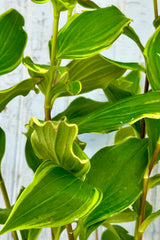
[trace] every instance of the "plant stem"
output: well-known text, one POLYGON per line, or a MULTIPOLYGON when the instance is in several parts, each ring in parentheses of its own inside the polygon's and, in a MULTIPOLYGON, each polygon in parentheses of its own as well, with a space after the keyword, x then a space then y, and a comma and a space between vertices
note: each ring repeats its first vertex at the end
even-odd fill
MULTIPOLYGON (((1 169, 0 172, 0 188, 2 193, 6 208, 10 208, 11 206, 9 199, 9 198, 5 184, 1 173, 1 169)), ((18 240, 18 236, 16 232, 14 232, 16 231, 12 232, 12 235, 14 240, 18 240)))
POLYGON ((157 0, 153 0, 154 6, 154 11, 155 19, 159 18, 158 17, 158 4, 157 0))
POLYGON ((55 239, 54 233, 52 227, 51 230, 51 236, 52 240, 56 240, 55 239))
POLYGON ((95 240, 98 240, 98 229, 95 229, 94 234, 95 232, 95 240))
POLYGON ((55 4, 52 2, 53 3, 54 13, 54 20, 53 33, 51 45, 51 66, 55 66, 57 64, 56 55, 57 44, 58 30, 59 22, 60 12, 57 8, 55 4))
MULTIPOLYGON (((145 210, 145 206, 147 194, 148 188, 149 179, 151 172, 153 168, 159 152, 160 152, 160 137, 155 148, 155 150, 152 158, 150 163, 146 174, 144 179, 144 183, 142 197, 140 213, 138 227, 138 229, 144 220, 145 210)), ((142 240, 142 233, 138 232, 138 240, 142 240)))
POLYGON ((74 238, 72 226, 71 224, 67 224, 66 227, 69 240, 74 240, 74 238))
POLYGON ((68 21, 72 15, 73 9, 74 8, 72 8, 68 10, 68 21))

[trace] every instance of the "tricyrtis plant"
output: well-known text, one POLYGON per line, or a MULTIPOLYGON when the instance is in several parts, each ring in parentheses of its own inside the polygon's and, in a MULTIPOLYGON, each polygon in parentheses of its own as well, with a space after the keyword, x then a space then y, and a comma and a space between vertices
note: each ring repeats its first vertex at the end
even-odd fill
MULTIPOLYGON (((98 227, 102 225, 107 228, 102 235, 100 240, 142 240, 143 233, 149 224, 160 215, 160 210, 153 213, 152 206, 146 199, 148 190, 160 184, 160 174, 150 177, 153 167, 158 164, 160 147, 160 67, 160 19, 158 15, 157 0, 153 1, 155 13, 154 25, 156 29, 144 47, 135 31, 130 25, 131 19, 127 18, 116 6, 101 8, 89 0, 51 0, 54 15, 53 34, 48 42, 50 60, 50 64, 33 62, 29 56, 23 57, 23 53, 27 40, 27 34, 23 29, 24 19, 15 9, 11 9, 0 15, 0 76, 14 70, 22 62, 28 70, 29 78, 8 89, 0 91, 0 111, 4 110, 9 101, 19 95, 26 96, 32 89, 37 93, 41 92, 45 96, 44 109, 45 116, 40 119, 32 117, 26 125, 26 138, 25 153, 28 166, 34 171, 34 179, 26 188, 21 190, 14 205, 11 206, 3 178, 0 169, 0 185, 7 209, 0 209, 0 224, 4 225, 0 231, 0 235, 11 231, 14 239, 31 240, 37 239, 42 228, 51 227, 51 240, 58 240, 66 227, 69 240, 87 240, 91 233, 95 230, 95 239, 98 240, 98 227), (135 62, 120 62, 104 57, 98 53, 110 47, 121 34, 125 34, 137 44, 144 56, 145 66, 135 62), (79 135, 83 133, 92 133, 106 134, 112 131, 116 131, 115 138, 115 146, 106 146, 89 159, 85 152, 86 143, 80 141, 79 135), (76 98, 65 110, 56 116, 51 114, 55 99, 86 93, 99 88, 103 89, 104 93, 107 97, 108 102, 98 102, 81 96, 76 98), (134 236, 129 235, 128 231, 119 225, 114 225, 113 223, 131 222, 136 221, 134 236), (62 11, 68 11, 68 18, 66 24, 59 30, 59 18, 62 11), (143 95, 140 87, 141 72, 146 73, 146 87, 143 95), (88 9, 80 14, 72 14, 74 8, 77 3, 88 9), (71 59, 68 65, 61 66, 61 59, 71 59), (72 223, 76 223, 76 228, 72 230, 72 223), (18 229, 21 235, 16 234, 18 229), (151 89, 148 94, 149 84, 151 89)), ((0 128, 0 164, 5 151, 5 132, 0 128)), ((44 3, 50 0, 32 0, 36 3, 44 3)))

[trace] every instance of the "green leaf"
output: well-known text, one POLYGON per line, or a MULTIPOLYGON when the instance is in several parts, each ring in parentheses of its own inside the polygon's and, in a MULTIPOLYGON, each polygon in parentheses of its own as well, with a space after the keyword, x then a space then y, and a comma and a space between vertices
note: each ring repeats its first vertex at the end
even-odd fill
POLYGON ((147 166, 147 151, 148 141, 145 139, 136 139, 133 138, 126 141, 121 144, 109 147, 106 147, 97 152, 91 159, 91 168, 86 178, 86 182, 92 186, 94 186, 99 189, 103 192, 103 198, 100 204, 87 218, 85 224, 87 227, 96 223, 103 221, 112 216, 116 214, 121 212, 127 208, 137 199, 141 192, 143 188, 143 178, 145 169, 147 166), (127 148, 127 154, 125 153, 127 148))
POLYGON ((63 112, 54 117, 53 120, 57 121, 58 120, 59 120, 65 116, 67 116, 67 120, 74 123, 74 119, 80 116, 83 117, 84 117, 89 114, 99 109, 100 108, 105 106, 109 104, 105 102, 100 102, 89 99, 83 97, 79 97, 77 98, 71 102, 67 109, 63 112))
MULTIPOLYGON (((91 109, 91 113, 89 109, 82 110, 82 115, 75 108, 71 108, 71 105, 62 113, 58 115, 59 116, 66 116, 69 122, 77 124, 79 129, 79 134, 93 132, 99 133, 103 133, 110 132, 116 130, 122 126, 126 124, 132 124, 139 120, 143 118, 151 118, 160 119, 160 92, 150 92, 150 93, 138 95, 131 97, 129 97, 112 104, 104 103, 97 109, 91 109)), ((74 107, 74 101, 72 104, 74 107)))
POLYGON ((139 137, 137 131, 131 126, 127 127, 125 127, 120 129, 120 130, 116 132, 115 138, 114 140, 115 144, 117 144, 121 143, 126 140, 130 138, 137 137, 139 137))
POLYGON ((157 17, 159 18, 156 18, 153 22, 154 27, 157 28, 160 24, 160 16, 157 17))
POLYGON ((43 229, 30 229, 28 235, 28 239, 26 240, 36 240, 37 239, 39 235, 42 230, 43 229))
POLYGON ((5 133, 1 127, 0 128, 0 165, 1 167, 1 162, 5 152, 6 138, 5 133))
MULTIPOLYGON (((114 61, 105 57, 101 55, 96 55, 90 58, 79 60, 74 60, 70 62, 67 66, 69 73, 69 81, 80 81, 82 85, 82 89, 81 93, 89 92, 90 91, 99 88, 106 89, 109 84, 114 82, 117 78, 119 78, 124 74, 127 69, 133 69, 137 71, 140 70, 140 71, 144 70, 143 66, 142 66, 137 63, 126 63, 114 61)), ((133 77, 132 75, 128 76, 129 77, 124 80, 129 82, 129 87, 132 88, 138 84, 137 78, 136 74, 140 74, 136 72, 133 77), (133 80, 134 77, 134 82, 133 80)))
POLYGON ((68 93, 70 93, 72 95, 76 95, 80 93, 82 88, 81 82, 79 81, 72 81, 74 82, 69 81, 67 85, 67 89, 68 93))
POLYGON ((85 0, 78 0, 78 3, 82 6, 86 8, 93 9, 99 9, 100 7, 92 1, 88 0, 87 1, 85 0))
MULTIPOLYGON (((149 155, 150 159, 152 158, 158 141, 160 134, 160 120, 158 119, 145 119, 146 125, 146 131, 149 138, 149 155)), ((157 160, 159 160, 160 158, 160 154, 158 154, 157 160)))
POLYGON ((153 213, 149 216, 148 215, 148 219, 147 217, 140 226, 139 228, 139 232, 144 233, 145 230, 151 222, 155 220, 156 218, 160 216, 160 210, 158 211, 157 211, 153 213))
POLYGON ((47 2, 51 0, 31 0, 34 2, 40 4, 46 3, 47 2))
POLYGON ((4 225, 7 219, 11 212, 12 208, 2 209, 0 207, 0 224, 3 225, 4 225))
POLYGON ((149 184, 148 189, 153 188, 156 186, 160 185, 160 174, 157 174, 149 178, 149 184))
POLYGON ((31 90, 35 90, 36 92, 35 85, 36 84, 38 80, 36 78, 32 79, 34 78, 31 79, 27 79, 19 83, 8 89, 0 91, 0 113, 12 99, 19 95, 21 95, 26 96, 31 90))
MULTIPOLYGON (((134 203, 132 206, 133 210, 139 215, 140 215, 141 201, 141 197, 139 197, 134 203)), ((145 207, 145 212, 144 219, 145 219, 152 213, 153 209, 152 205, 147 201, 146 200, 145 207)))
POLYGON ((111 229, 107 229, 107 230, 103 232, 101 239, 102 240, 134 240, 134 237, 128 234, 128 231, 122 227, 117 225, 113 225, 111 229))
POLYGON ((14 9, 11 9, 7 11, 0 15, 0 75, 10 72, 13 70, 20 64, 23 53, 27 40, 27 35, 25 31, 23 29, 24 23, 24 19, 21 14, 14 9))
POLYGON ((51 101, 54 102, 55 98, 61 95, 63 96, 77 94, 81 89, 81 88, 80 84, 76 82, 77 83, 71 84, 68 81, 68 70, 64 67, 59 67, 59 68, 48 65, 37 64, 32 61, 30 57, 26 57, 23 59, 23 63, 28 69, 28 71, 31 77, 41 78, 38 84, 39 88, 44 95, 49 94, 50 96, 51 101), (76 84, 76 91, 72 91, 70 90, 75 90, 75 84, 76 84))
POLYGON ((26 142, 25 149, 25 155, 28 166, 35 172, 36 170, 42 162, 42 159, 39 159, 35 154, 32 147, 31 142, 29 138, 28 137, 26 142))
POLYGON ((127 208, 129 209, 127 209, 122 212, 110 217, 111 218, 107 218, 105 222, 104 221, 102 225, 106 227, 108 226, 108 223, 121 223, 134 221, 136 220, 138 216, 136 212, 131 210, 132 209, 127 208))
POLYGON ((117 79, 105 89, 104 88, 104 93, 105 93, 107 97, 110 102, 115 102, 121 99, 140 93, 140 77, 141 79, 140 72, 138 71, 131 71, 125 76, 123 76, 117 79))
POLYGON ((34 151, 38 158, 46 160, 52 160, 56 164, 66 169, 71 172, 76 176, 79 177, 83 176, 89 171, 90 167, 90 162, 87 156, 78 145, 75 141, 78 133, 78 127, 74 124, 67 124, 65 120, 60 121, 56 123, 48 122, 40 123, 37 119, 33 118, 30 121, 30 125, 34 130, 31 136, 31 143, 34 151))
POLYGON ((142 52, 143 54, 144 48, 144 47, 141 42, 138 36, 134 30, 131 26, 127 26, 126 28, 125 26, 123 33, 130 38, 135 42, 142 52))
POLYGON ((119 9, 114 6, 106 8, 91 11, 87 11, 81 14, 75 18, 68 24, 61 29, 58 35, 57 55, 57 59, 61 59, 67 58, 65 59, 85 58, 96 54, 106 48, 109 48, 122 32, 123 28, 129 24, 131 20, 125 17, 119 10, 119 9))
POLYGON ((59 167, 56 167, 55 164, 48 160, 43 162, 37 170, 34 177, 33 181, 23 192, 17 201, 7 221, 4 226, 0 232, 1 235, 9 231, 26 229, 49 227, 57 227, 65 225, 72 222, 77 218, 81 218, 83 216, 87 214, 95 208, 99 203, 101 201, 102 195, 97 189, 93 188, 80 180, 64 169, 59 167))
POLYGON ((154 91, 159 90, 160 90, 160 67, 159 69, 160 61, 160 46, 159 42, 160 36, 160 25, 150 38, 147 43, 144 51, 144 55, 146 59, 146 68, 148 79, 150 83, 152 88, 154 91))
POLYGON ((78 125, 80 134, 85 132, 91 132, 104 133, 116 130, 120 127, 126 124, 131 124, 131 125, 140 119, 145 118, 153 118, 157 119, 160 118, 160 93, 158 92, 153 92, 155 93, 150 93, 138 95, 132 97, 126 98, 117 102, 106 106, 99 109, 92 113, 85 116, 86 117, 81 117, 73 119, 74 123, 78 125))
POLYGON ((78 0, 51 0, 53 3, 54 8, 56 6, 57 9, 59 9, 59 11, 63 11, 67 10, 72 9, 74 8, 77 1, 78 0))

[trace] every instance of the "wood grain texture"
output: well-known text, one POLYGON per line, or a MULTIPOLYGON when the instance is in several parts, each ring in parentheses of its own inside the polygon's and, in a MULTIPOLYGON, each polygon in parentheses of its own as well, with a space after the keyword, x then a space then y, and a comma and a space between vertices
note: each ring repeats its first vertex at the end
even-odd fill
MULTIPOLYGON (((19 190, 22 185, 27 186, 33 178, 33 173, 27 166, 24 154, 25 136, 21 133, 26 131, 24 126, 32 116, 42 119, 44 118, 43 105, 44 99, 41 94, 36 95, 32 92, 26 97, 17 97, 7 105, 7 109, 0 114, 0 125, 6 132, 7 142, 6 146, 7 150, 2 165, 2 170, 3 174, 12 204, 14 203, 19 190)), ((0 13, 10 8, 16 8, 25 18, 25 27, 24 27, 28 34, 28 41, 24 56, 30 56, 36 63, 49 63, 48 50, 48 41, 52 34, 52 29, 51 24, 53 14, 50 2, 40 5, 35 4, 29 0, 0 0, 0 13)), ((142 0, 96 0, 95 2, 102 7, 105 7, 113 4, 119 7, 126 16, 134 20, 131 24, 139 35, 143 44, 145 44, 147 40, 154 30, 152 24, 154 18, 152 1, 142 0)), ((122 35, 110 49, 103 51, 104 55, 115 60, 124 61, 137 61, 144 64, 144 58, 133 41, 122 35)), ((86 150, 87 154, 91 156, 100 148, 104 146, 113 144, 113 134, 106 135, 90 134, 91 135, 85 134, 80 138, 88 143, 86 150)), ((24 66, 21 65, 11 73, 1 76, 0 81, 0 89, 8 88, 29 76, 24 66)), ((160 221, 158 218, 147 230, 144 240, 160 240, 160 221)), ((62 98, 57 100, 54 108, 52 114, 56 114, 64 109, 73 100, 73 96, 69 98, 62 98)), ((154 204, 156 210, 160 209, 160 200, 159 187, 158 187, 149 194, 148 200, 154 204)), ((104 101, 105 99, 103 92, 100 89, 87 94, 85 96, 104 101)), ((50 240, 50 230, 43 230, 38 239, 41 240, 50 240)), ((0 240, 12 240, 11 234, 6 234, 0 237, 0 240)), ((135 227, 131 224, 125 224, 124 226, 129 229, 132 234, 135 227)), ((60 27, 62 27, 66 19, 66 14, 64 13, 61 18, 60 27)), ((0 207, 4 207, 4 205, 1 193, 0 194, 0 207)), ((75 11, 81 12, 81 7, 77 6, 75 11)), ((67 239, 65 232, 62 237, 63 240, 67 239)), ((100 235, 104 228, 99 229, 99 235, 100 235)), ((142 81, 144 81, 144 75, 142 75, 142 81)), ((95 239, 91 235, 90 240, 95 239)))

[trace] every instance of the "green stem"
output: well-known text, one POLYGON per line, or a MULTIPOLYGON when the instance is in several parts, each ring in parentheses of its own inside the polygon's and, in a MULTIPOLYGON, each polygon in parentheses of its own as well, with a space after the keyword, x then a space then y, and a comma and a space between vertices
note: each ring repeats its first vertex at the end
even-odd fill
MULTIPOLYGON (((5 184, 2 176, 1 171, 0 172, 0 188, 2 193, 6 208, 11 208, 11 204, 10 203, 9 198, 5 184)), ((14 232, 16 231, 12 232, 12 235, 14 240, 18 240, 18 236, 16 232, 14 232)))
POLYGON ((158 4, 157 0, 153 0, 154 5, 154 9, 155 21, 158 17, 158 4))
POLYGON ((58 30, 59 23, 60 11, 59 11, 54 3, 55 2, 51 2, 53 3, 54 13, 54 20, 53 33, 51 45, 51 66, 55 66, 57 64, 56 55, 57 44, 58 30))
MULTIPOLYGON (((141 224, 142 224, 144 220, 145 210, 145 206, 146 200, 148 189, 149 178, 153 168, 158 155, 160 151, 160 137, 159 139, 156 146, 153 156, 150 163, 146 174, 144 179, 144 183, 142 197, 140 213, 138 225, 138 229, 139 228, 141 224)), ((138 233, 137 239, 140 240, 142 240, 143 235, 141 234, 143 233, 139 232, 138 233)))
POLYGON ((66 227, 69 240, 74 240, 74 238, 72 226, 71 224, 67 224, 66 227))

